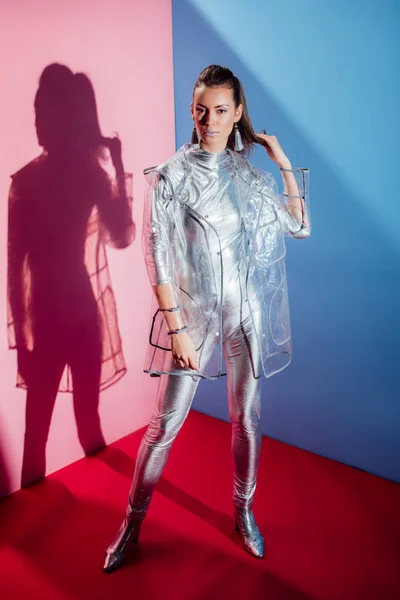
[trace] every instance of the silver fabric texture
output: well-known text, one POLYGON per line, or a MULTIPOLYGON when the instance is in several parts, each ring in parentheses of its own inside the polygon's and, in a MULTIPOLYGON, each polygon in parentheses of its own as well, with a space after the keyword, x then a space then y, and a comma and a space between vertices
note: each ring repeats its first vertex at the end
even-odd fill
MULTIPOLYGON (((183 305, 183 313, 189 332, 198 352, 201 378, 215 378, 225 375, 223 359, 223 316, 227 306, 237 315, 237 322, 247 319, 251 322, 261 361, 255 365, 255 374, 268 377, 284 369, 291 360, 291 339, 285 263, 284 232, 301 239, 309 236, 311 230, 293 216, 287 207, 284 195, 279 195, 272 176, 253 167, 247 159, 229 149, 217 154, 207 152, 194 145, 186 145, 171 159, 159 167, 146 171, 149 184, 143 224, 143 248, 150 281, 153 285, 169 284, 174 288, 176 304, 183 305)), ((196 375, 195 371, 178 367, 171 360, 170 342, 163 315, 154 299, 145 371, 153 374, 196 375)), ((301 196, 308 202, 308 170, 294 169, 301 196)))
MULTIPOLYGON (((259 352, 250 313, 243 320, 234 302, 235 298, 232 293, 231 299, 223 304, 223 349, 227 370, 227 380, 229 411, 232 425, 232 449, 234 472, 233 492, 234 504, 239 507, 251 507, 255 490, 261 440, 260 425, 260 379, 255 377, 254 373, 260 361, 259 352)), ((134 477, 130 493, 130 502, 135 511, 145 511, 168 458, 170 449, 190 409, 200 378, 195 376, 191 377, 177 377, 173 375, 163 375, 160 379, 156 404, 149 426, 143 438, 139 449, 134 477)), ((213 351, 213 344, 209 342, 203 353, 203 360, 207 361, 213 351)), ((231 271, 227 270, 227 280, 231 279, 232 275, 231 271)), ((235 237, 231 241, 235 246, 235 237)))

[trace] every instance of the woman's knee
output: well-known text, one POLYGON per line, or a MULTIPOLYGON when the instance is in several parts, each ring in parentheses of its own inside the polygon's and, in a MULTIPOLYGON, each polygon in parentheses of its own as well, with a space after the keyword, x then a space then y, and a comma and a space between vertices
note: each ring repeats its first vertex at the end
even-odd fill
POLYGON ((241 431, 250 431, 255 432, 259 430, 260 426, 260 412, 258 406, 252 406, 254 407, 243 408, 231 412, 230 418, 232 426, 237 429, 241 431))
POLYGON ((154 415, 150 422, 144 437, 145 442, 147 446, 167 446, 172 444, 184 422, 184 416, 180 417, 176 415, 175 411, 168 414, 154 415))

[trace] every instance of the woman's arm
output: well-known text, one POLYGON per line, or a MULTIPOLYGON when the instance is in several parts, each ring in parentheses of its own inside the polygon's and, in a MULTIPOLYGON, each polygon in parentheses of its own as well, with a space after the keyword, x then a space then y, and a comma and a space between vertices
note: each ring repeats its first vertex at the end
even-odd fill
POLYGON ((282 177, 284 186, 284 195, 286 198, 286 204, 289 211, 303 227, 309 229, 310 227, 309 217, 307 211, 306 212, 305 200, 300 190, 295 176, 295 172, 289 163, 287 167, 280 167, 282 177))
POLYGON ((186 327, 182 314, 182 306, 180 306, 177 296, 171 284, 163 284, 155 285, 153 289, 157 299, 160 309, 163 313, 169 331, 176 331, 186 327))
POLYGON ((256 134, 266 142, 265 148, 269 158, 278 164, 282 176, 286 209, 295 220, 299 226, 297 231, 293 231, 291 226, 289 232, 298 237, 308 237, 310 230, 310 222, 306 207, 305 197, 307 184, 305 177, 307 170, 301 169, 293 169, 289 160, 280 145, 276 137, 265 134, 256 134), (303 181, 297 181, 299 177, 303 181))
POLYGON ((195 347, 190 337, 186 332, 187 328, 183 316, 182 307, 177 304, 176 295, 171 284, 162 284, 154 286, 154 291, 156 295, 160 309, 164 315, 168 330, 171 336, 171 348, 174 359, 177 365, 186 368, 190 368, 198 371, 198 359, 195 347))
POLYGON ((166 209, 166 202, 172 191, 167 189, 167 183, 157 173, 149 173, 150 185, 149 191, 145 204, 143 223, 143 248, 149 279, 158 302, 159 308, 163 313, 166 324, 171 337, 171 348, 174 359, 178 366, 198 370, 198 359, 194 344, 188 334, 181 302, 178 283, 176 279, 173 257, 170 240, 170 217, 166 209))

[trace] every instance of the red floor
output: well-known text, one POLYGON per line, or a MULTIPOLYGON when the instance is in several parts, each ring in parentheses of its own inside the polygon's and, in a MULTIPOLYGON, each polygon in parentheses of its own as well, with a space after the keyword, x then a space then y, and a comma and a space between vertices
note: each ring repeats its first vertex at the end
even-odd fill
POLYGON ((119 571, 108 575, 102 573, 103 551, 119 526, 124 511, 136 453, 142 432, 126 437, 93 457, 84 459, 60 471, 38 484, 14 494, 0 503, 0 600, 138 599, 205 600, 211 599, 274 600, 400 600, 400 486, 334 462, 265 438, 263 444, 255 512, 266 539, 267 554, 263 560, 255 559, 243 551, 234 532, 230 512, 231 466, 229 425, 192 411, 175 445, 144 525, 139 546, 134 548, 127 565, 119 571))

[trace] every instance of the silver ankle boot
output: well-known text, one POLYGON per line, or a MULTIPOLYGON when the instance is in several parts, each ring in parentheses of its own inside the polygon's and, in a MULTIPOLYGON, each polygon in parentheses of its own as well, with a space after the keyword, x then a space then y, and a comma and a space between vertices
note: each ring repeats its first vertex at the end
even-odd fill
POLYGON ((264 556, 264 539, 258 527, 253 513, 251 508, 245 508, 234 506, 234 514, 236 529, 240 534, 241 536, 244 548, 254 557, 261 558, 264 556))
POLYGON ((106 550, 106 556, 103 570, 107 573, 111 572, 119 568, 124 562, 126 554, 126 547, 128 543, 137 543, 139 538, 140 530, 145 515, 144 511, 136 512, 129 503, 126 510, 126 514, 115 538, 106 550))

